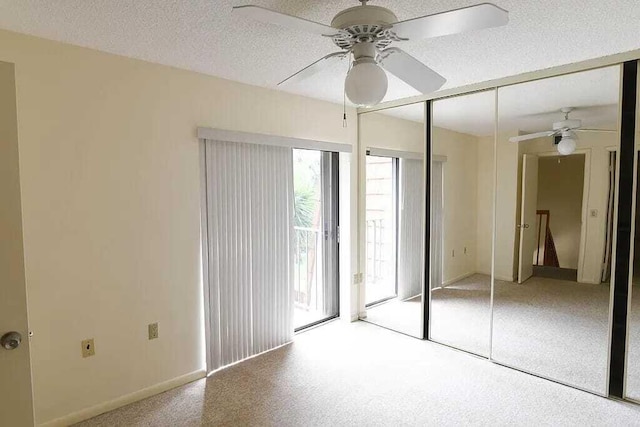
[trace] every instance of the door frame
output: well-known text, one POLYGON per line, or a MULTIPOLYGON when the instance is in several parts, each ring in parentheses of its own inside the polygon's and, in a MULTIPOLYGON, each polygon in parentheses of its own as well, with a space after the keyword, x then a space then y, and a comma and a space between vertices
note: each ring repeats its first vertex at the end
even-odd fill
MULTIPOLYGON (((584 261, 586 249, 586 238, 588 215, 588 197, 590 189, 591 165, 591 148, 576 149, 572 155, 581 154, 585 155, 583 185, 583 189, 581 213, 581 224, 580 241, 579 245, 577 281, 585 283, 583 280, 584 261)), ((563 156, 558 153, 557 150, 549 151, 522 154, 535 154, 538 158, 547 157, 558 157, 562 158, 563 156)), ((522 204, 522 194, 519 203, 521 207, 522 204)), ((523 170, 520 173, 524 181, 523 170)))
POLYGON ((539 169, 539 157, 537 153, 523 153, 521 161, 522 166, 520 172, 520 193, 519 208, 520 214, 518 220, 519 224, 517 226, 519 230, 518 235, 518 255, 516 280, 518 284, 521 284, 533 276, 533 260, 531 257, 532 270, 531 275, 524 279, 522 279, 523 268, 525 260, 523 258, 523 251, 525 236, 525 231, 530 225, 525 223, 525 210, 524 208, 526 191, 525 193, 526 184, 525 173, 527 168, 525 160, 527 156, 535 157, 536 175, 536 188, 535 192, 536 200, 536 212, 537 210, 537 201, 539 178, 538 167, 539 169))

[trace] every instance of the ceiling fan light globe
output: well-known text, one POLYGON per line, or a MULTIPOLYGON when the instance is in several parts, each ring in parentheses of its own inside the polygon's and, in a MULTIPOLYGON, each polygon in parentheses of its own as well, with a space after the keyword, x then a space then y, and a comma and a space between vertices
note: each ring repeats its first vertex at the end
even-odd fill
POLYGON ((382 101, 387 92, 388 84, 387 76, 384 70, 372 60, 370 61, 356 63, 351 69, 347 75, 345 82, 345 88, 346 94, 350 101, 359 106, 367 107, 375 105, 382 101))
POLYGON ((573 153, 576 149, 577 144, 575 138, 568 136, 570 137, 563 137, 557 146, 557 150, 559 154, 564 155, 569 155, 573 153))

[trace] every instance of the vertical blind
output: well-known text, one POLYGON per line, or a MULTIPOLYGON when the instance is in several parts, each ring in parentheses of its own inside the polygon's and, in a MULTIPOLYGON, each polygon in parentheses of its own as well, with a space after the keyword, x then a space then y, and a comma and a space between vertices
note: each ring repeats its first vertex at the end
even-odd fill
POLYGON ((292 267, 293 209, 293 169, 291 148, 231 142, 205 140, 206 221, 206 252, 205 273, 208 291, 210 371, 289 342, 293 335, 293 271, 292 267))
POLYGON ((400 158, 399 163, 399 204, 398 243, 398 299, 403 300, 420 295, 422 291, 424 246, 423 217, 424 196, 423 173, 423 160, 400 158))

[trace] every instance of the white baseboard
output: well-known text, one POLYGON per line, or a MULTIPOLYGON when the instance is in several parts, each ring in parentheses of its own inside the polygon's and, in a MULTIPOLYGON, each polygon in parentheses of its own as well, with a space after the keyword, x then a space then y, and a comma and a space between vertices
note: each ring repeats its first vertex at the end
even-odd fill
POLYGON ((495 278, 495 280, 497 280, 509 282, 515 282, 514 277, 504 276, 500 276, 496 275, 495 278))
POLYGON ((475 272, 469 272, 454 278, 448 280, 443 282, 442 287, 445 287, 451 284, 455 283, 459 281, 467 278, 477 273, 475 272))
POLYGON ((149 387, 117 398, 70 414, 44 423, 39 425, 45 427, 59 427, 68 426, 127 405, 158 394, 205 377, 206 377, 206 371, 202 369, 149 387))

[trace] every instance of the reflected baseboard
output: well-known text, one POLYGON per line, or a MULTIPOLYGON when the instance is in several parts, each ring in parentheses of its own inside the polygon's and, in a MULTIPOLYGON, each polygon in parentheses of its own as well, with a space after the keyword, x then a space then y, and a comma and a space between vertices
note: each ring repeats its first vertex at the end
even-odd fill
POLYGON ((474 275, 475 274, 479 274, 474 271, 475 272, 470 272, 466 273, 454 278, 447 280, 443 282, 441 287, 445 287, 465 279, 474 275))

